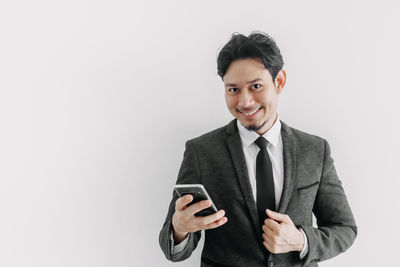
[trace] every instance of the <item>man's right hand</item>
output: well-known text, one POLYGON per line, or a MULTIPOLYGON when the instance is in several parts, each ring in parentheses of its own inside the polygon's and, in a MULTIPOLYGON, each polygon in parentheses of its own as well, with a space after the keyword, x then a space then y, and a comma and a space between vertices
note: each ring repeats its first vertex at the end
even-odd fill
POLYGON ((204 200, 191 205, 189 207, 185 206, 190 203, 193 199, 192 195, 188 194, 178 199, 175 203, 175 212, 172 219, 173 233, 175 243, 177 244, 184 240, 189 233, 195 232, 199 230, 203 230, 216 228, 226 223, 227 221, 224 210, 220 210, 216 213, 207 216, 201 217, 197 217, 193 215, 198 212, 211 206, 211 200, 204 200))

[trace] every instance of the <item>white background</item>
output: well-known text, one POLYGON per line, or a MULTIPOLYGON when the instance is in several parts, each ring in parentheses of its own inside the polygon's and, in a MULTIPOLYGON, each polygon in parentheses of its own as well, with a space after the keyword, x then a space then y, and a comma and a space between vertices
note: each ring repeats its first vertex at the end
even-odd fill
POLYGON ((326 138, 330 143, 338 172, 344 186, 359 227, 359 234, 353 246, 344 254, 325 262, 320 266, 398 266, 399 231, 399 151, 400 147, 399 106, 399 5, 393 1, 148 1, 38 1, 1 1, 0 7, 0 266, 82 266, 86 267, 119 266, 199 266, 202 242, 188 261, 174 265, 166 260, 158 244, 158 234, 164 220, 184 150, 184 141, 228 123, 232 118, 225 106, 222 83, 216 72, 217 50, 226 43, 233 32, 247 33, 260 29, 274 37, 282 51, 288 80, 280 99, 279 112, 281 119, 294 127, 326 138))

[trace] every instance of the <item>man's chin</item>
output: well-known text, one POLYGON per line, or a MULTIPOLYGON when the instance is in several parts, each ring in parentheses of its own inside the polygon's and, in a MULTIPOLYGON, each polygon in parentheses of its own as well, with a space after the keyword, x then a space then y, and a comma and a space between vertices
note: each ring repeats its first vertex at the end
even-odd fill
POLYGON ((242 122, 242 124, 247 130, 256 132, 262 128, 266 123, 267 122, 263 122, 263 123, 259 125, 254 124, 244 125, 242 122))

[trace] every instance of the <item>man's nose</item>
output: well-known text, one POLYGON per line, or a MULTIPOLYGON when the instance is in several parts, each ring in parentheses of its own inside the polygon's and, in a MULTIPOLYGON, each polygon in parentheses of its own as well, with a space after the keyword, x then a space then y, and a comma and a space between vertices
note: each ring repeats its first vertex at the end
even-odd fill
POLYGON ((252 94, 248 92, 245 90, 244 92, 243 90, 239 96, 239 106, 242 107, 248 107, 254 104, 254 100, 252 94))

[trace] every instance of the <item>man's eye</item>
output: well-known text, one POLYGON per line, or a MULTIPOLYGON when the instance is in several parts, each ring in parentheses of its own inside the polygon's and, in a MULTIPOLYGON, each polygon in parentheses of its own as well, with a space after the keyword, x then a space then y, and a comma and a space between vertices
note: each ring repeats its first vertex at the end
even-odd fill
POLYGON ((238 88, 230 88, 227 90, 234 93, 238 92, 238 88))
POLYGON ((261 86, 261 84, 255 84, 251 87, 254 89, 259 89, 261 86))

